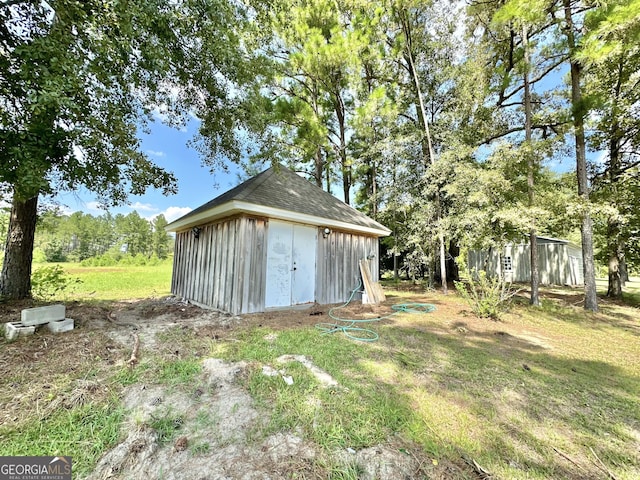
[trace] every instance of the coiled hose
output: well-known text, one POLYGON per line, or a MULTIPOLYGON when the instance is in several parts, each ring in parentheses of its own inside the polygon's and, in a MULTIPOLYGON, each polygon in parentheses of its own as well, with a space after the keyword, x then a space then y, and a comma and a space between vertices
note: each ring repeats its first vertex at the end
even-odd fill
POLYGON ((331 334, 337 332, 341 332, 350 339, 366 342, 373 342, 379 340, 379 335, 374 330, 358 326, 364 324, 381 321, 391 317, 399 313, 427 313, 432 312, 436 309, 435 305, 427 303, 405 303, 395 304, 391 306, 392 312, 383 316, 372 318, 362 319, 342 318, 336 315, 334 312, 349 305, 358 291, 362 288, 362 283, 360 279, 358 286, 352 292, 347 302, 342 305, 331 308, 328 313, 329 317, 335 321, 335 323, 323 322, 315 325, 316 329, 320 330, 322 335, 331 334))

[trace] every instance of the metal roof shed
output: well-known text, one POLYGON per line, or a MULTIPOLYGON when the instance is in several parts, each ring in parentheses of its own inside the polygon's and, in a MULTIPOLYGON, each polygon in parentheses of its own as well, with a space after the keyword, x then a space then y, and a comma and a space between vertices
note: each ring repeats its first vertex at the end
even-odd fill
POLYGON ((284 167, 274 166, 215 198, 168 225, 166 230, 176 232, 172 285, 172 293, 198 304, 236 313, 250 313, 311 303, 328 304, 346 301, 359 279, 359 260, 369 257, 372 274, 376 279, 378 274, 379 237, 390 235, 390 230, 284 167))
MULTIPOLYGON (((537 243, 538 265, 541 285, 583 285, 584 281, 582 269, 582 252, 580 247, 572 244, 568 240, 537 236, 537 243)), ((503 275, 507 281, 518 282, 529 282, 531 274, 530 247, 525 239, 519 244, 509 243, 500 251, 494 249, 487 251, 469 251, 468 266, 471 271, 486 270, 488 275, 497 276, 503 275)))

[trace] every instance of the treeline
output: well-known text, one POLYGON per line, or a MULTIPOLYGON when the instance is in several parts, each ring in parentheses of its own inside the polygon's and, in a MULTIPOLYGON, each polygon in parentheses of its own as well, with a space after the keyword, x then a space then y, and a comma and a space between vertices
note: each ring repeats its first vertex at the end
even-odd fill
POLYGON ((143 218, 135 211, 126 215, 120 214, 114 215, 107 213, 97 216, 80 212, 76 212, 70 215, 63 215, 56 211, 48 211, 39 216, 35 236, 34 260, 50 262, 80 262, 84 265, 105 266, 119 263, 144 264, 165 259, 172 253, 173 238, 164 230, 168 223, 163 215, 159 215, 150 220, 143 218))

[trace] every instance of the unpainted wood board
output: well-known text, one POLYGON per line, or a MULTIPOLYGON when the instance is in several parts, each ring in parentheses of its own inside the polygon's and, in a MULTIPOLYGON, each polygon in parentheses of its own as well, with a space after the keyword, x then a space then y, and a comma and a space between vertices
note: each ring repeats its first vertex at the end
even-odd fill
POLYGON ((213 234, 212 236, 213 230, 210 224, 205 227, 206 235, 206 242, 203 262, 204 268, 204 274, 203 279, 204 287, 201 296, 202 300, 200 301, 205 305, 209 305, 210 292, 212 288, 211 267, 211 252, 213 248, 212 240, 213 234))
POLYGON ((375 303, 375 293, 372 288, 371 283, 370 275, 368 269, 367 260, 360 260, 359 264, 360 268, 361 276, 365 292, 367 295, 370 301, 375 303))
POLYGON ((265 307, 266 283, 266 266, 267 262, 266 241, 267 220, 262 219, 257 222, 257 243, 256 256, 258 260, 255 262, 258 269, 256 276, 259 282, 256 291, 258 293, 257 302, 258 307, 256 311, 263 311, 265 307))
POLYGON ((203 275, 203 271, 204 267, 203 263, 204 251, 206 247, 206 239, 205 230, 201 228, 200 236, 196 240, 195 245, 197 253, 196 272, 196 278, 194 284, 194 300, 202 304, 203 275))
POLYGON ((246 311, 245 313, 252 313, 258 311, 259 305, 259 294, 258 289, 261 288, 261 280, 260 276, 262 271, 261 266, 262 259, 259 253, 260 241, 259 230, 261 227, 257 219, 251 219, 252 240, 248 250, 248 257, 251 259, 248 265, 249 271, 246 287, 248 297, 246 311))
POLYGON ((225 309, 227 298, 227 293, 226 289, 227 285, 226 281, 228 268, 228 258, 229 228, 229 222, 224 222, 221 226, 221 240, 220 244, 221 254, 221 274, 219 280, 219 287, 220 295, 218 308, 225 309))
POLYGON ((240 239, 239 233, 240 221, 239 217, 232 222, 233 239, 229 246, 230 250, 230 254, 231 274, 229 275, 230 287, 230 299, 229 304, 231 308, 238 302, 237 296, 240 291, 239 287, 239 283, 242 277, 240 272, 238 270, 240 257, 242 252, 239 248, 238 243, 240 239))
POLYGON ((185 274, 184 279, 185 283, 186 297, 189 299, 193 298, 193 280, 192 276, 193 272, 193 269, 188 268, 190 264, 192 264, 194 260, 193 236, 188 234, 186 237, 186 249, 185 274))
POLYGON ((369 266, 369 261, 365 259, 360 261, 360 269, 366 293, 371 302, 375 304, 380 303, 379 293, 372 280, 370 271, 369 266))
POLYGON ((317 227, 317 235, 318 241, 316 251, 316 270, 315 274, 316 278, 316 297, 319 304, 324 302, 323 288, 324 288, 323 280, 324 270, 324 260, 323 255, 324 247, 326 239, 324 238, 322 229, 317 227))
POLYGON ((213 286, 212 299, 210 305, 215 308, 218 308, 220 299, 220 295, 219 291, 220 287, 221 255, 220 244, 221 243, 220 238, 221 233, 220 224, 218 223, 212 228, 212 234, 214 249, 214 253, 212 275, 212 282, 213 286))
POLYGON ((179 248, 180 240, 180 236, 181 235, 177 234, 174 244, 174 253, 172 269, 171 291, 173 295, 178 295, 178 291, 177 287, 178 283, 178 274, 180 254, 180 246, 179 248))
POLYGON ((253 245, 255 237, 255 231, 254 224, 250 219, 243 217, 240 222, 240 231, 242 232, 240 236, 239 247, 240 255, 238 271, 242 273, 239 282, 240 290, 238 297, 237 313, 247 313, 249 300, 250 280, 250 267, 252 259, 251 256, 251 245, 253 245))

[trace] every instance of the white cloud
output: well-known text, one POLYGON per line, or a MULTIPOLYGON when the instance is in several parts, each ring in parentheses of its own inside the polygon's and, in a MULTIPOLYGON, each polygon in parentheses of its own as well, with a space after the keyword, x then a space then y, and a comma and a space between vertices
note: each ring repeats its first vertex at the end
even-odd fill
POLYGON ((149 150, 151 149, 147 150, 146 149, 146 153, 152 156, 160 157, 164 157, 167 155, 162 151, 149 150))
POLYGON ((101 208, 99 203, 95 201, 91 201, 86 203, 85 204, 86 209, 89 210, 97 212, 103 213, 106 211, 102 208, 101 208))
MULTIPOLYGON (((169 223, 183 216, 193 210, 189 207, 180 207, 172 206, 165 209, 162 213, 165 217, 165 218, 169 223)), ((154 217, 156 216, 158 215, 154 215, 154 217)))
POLYGON ((172 121, 172 117, 167 111, 167 107, 156 107, 152 113, 154 120, 164 124, 172 126, 182 133, 186 133, 188 130, 186 125, 175 125, 176 121, 172 121))
POLYGON ((602 165, 606 164, 606 163, 609 158, 609 152, 606 150, 602 150, 604 151, 596 152, 596 156, 593 161, 598 165, 602 165))
POLYGON ((137 211, 152 212, 157 212, 158 209, 152 205, 148 203, 135 202, 129 207, 132 209, 137 211))

